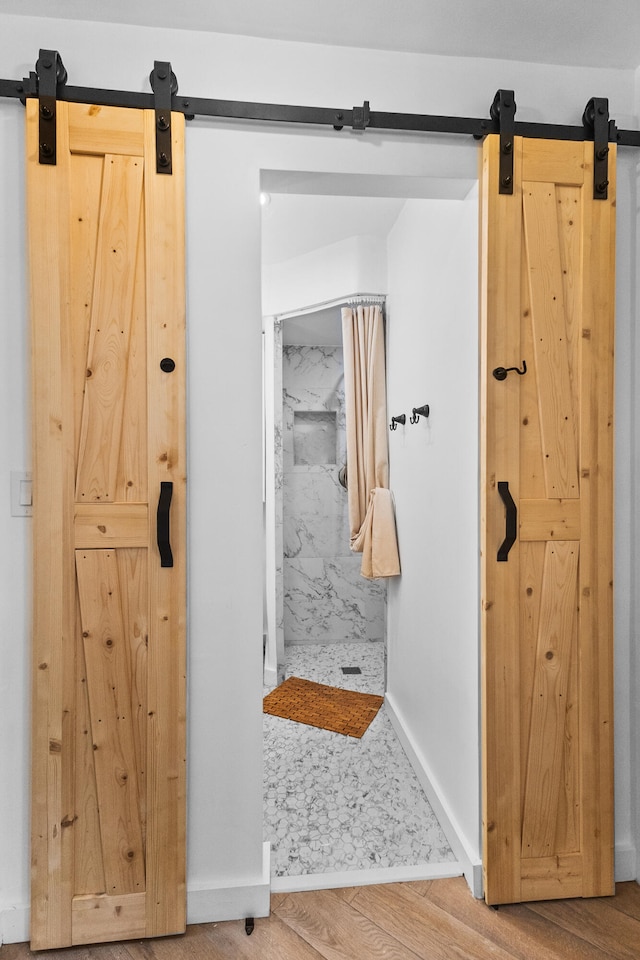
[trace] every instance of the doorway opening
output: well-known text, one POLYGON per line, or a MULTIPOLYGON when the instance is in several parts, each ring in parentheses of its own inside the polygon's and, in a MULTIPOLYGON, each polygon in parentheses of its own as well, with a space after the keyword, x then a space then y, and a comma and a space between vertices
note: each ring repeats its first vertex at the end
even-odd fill
MULTIPOLYGON (((275 754, 278 785, 265 783, 266 835, 274 847, 275 890, 329 885, 339 873, 345 883, 383 882, 383 872, 392 880, 466 873, 464 843, 451 808, 430 758, 430 740, 448 741, 449 717, 446 703, 439 711, 432 701, 443 695, 432 687, 444 679, 453 701, 462 700, 449 745, 435 751, 455 749, 459 736, 470 737, 464 790, 478 798, 477 469, 477 196, 473 182, 391 177, 352 177, 340 188, 340 177, 304 175, 305 195, 292 172, 263 172, 262 186, 270 201, 263 208, 263 312, 265 316, 265 495, 266 573, 265 683, 268 691, 287 674, 308 669, 319 682, 386 694, 384 716, 405 766, 404 791, 416 789, 433 816, 430 852, 416 851, 416 834, 425 829, 427 814, 402 837, 399 823, 386 822, 376 830, 357 825, 354 829, 375 838, 373 851, 348 831, 360 802, 356 789, 347 790, 337 819, 342 828, 339 839, 315 807, 319 793, 337 793, 318 784, 302 758, 316 732, 289 721, 300 756, 290 759, 279 733, 266 737, 265 766, 268 774, 275 754), (302 572, 306 593, 316 602, 327 586, 309 574, 331 565, 343 592, 348 580, 329 557, 300 557, 301 542, 316 539, 298 512, 307 505, 317 518, 321 499, 308 485, 329 472, 334 515, 319 522, 325 542, 337 534, 347 498, 339 499, 340 443, 340 338, 329 330, 339 330, 340 304, 363 291, 385 297, 389 418, 439 398, 437 430, 425 419, 389 434, 390 487, 395 496, 403 573, 397 582, 372 582, 380 610, 374 631, 360 599, 350 598, 360 633, 313 635, 322 619, 309 607, 296 624, 285 586, 285 563, 302 572), (456 416, 466 421, 460 439, 474 464, 471 510, 462 510, 467 552, 475 557, 471 563, 447 555, 448 577, 464 576, 456 603, 472 628, 461 645, 471 653, 458 685, 460 639, 451 637, 457 652, 441 647, 461 625, 455 613, 448 628, 442 629, 441 571, 427 586, 421 580, 421 552, 431 552, 430 566, 441 567, 426 523, 424 540, 410 515, 424 508, 420 487, 443 483, 443 453, 447 462, 457 458, 464 473, 468 464, 442 432, 457 429, 456 416), (448 410, 447 391, 428 374, 447 363, 447 347, 437 331, 445 325, 451 345, 465 338, 458 364, 470 399, 448 410), (287 391, 290 384, 277 382, 289 360, 297 369, 298 417, 287 391), (324 463, 295 463, 297 432, 299 458, 306 437, 320 437, 315 453, 324 463), (324 397, 309 379, 313 354, 328 373, 324 397), (297 766, 308 785, 297 797, 283 784, 289 770, 297 766), (401 274, 422 248, 422 263, 409 283, 401 274), (278 423, 276 409, 284 388, 288 424, 278 423), (445 283, 444 263, 459 266, 456 282, 445 283), (426 739, 418 732, 428 715, 436 719, 426 739), (430 275, 430 302, 421 303, 426 273, 430 275), (420 235, 432 223, 427 250, 420 235), (411 684, 411 674, 423 678, 422 689, 411 684), (341 672, 343 667, 359 667, 361 675, 341 672), (291 450, 285 451, 283 436, 288 428, 291 450), (300 823, 314 816, 306 836, 300 823), (430 346, 419 361, 425 333, 430 346), (290 457, 291 479, 284 469, 284 457, 290 457), (420 598, 434 594, 426 610, 420 598), (298 500, 285 505, 291 488, 298 500), (453 228, 443 225, 455 210, 453 228), (404 336, 415 327, 413 343, 404 336), (329 845, 338 856, 325 857, 329 845)), ((339 788, 345 768, 339 764, 328 775, 339 788)), ((360 560, 348 552, 348 527, 344 563, 360 560)), ((457 496, 456 477, 448 483, 457 496)), ((362 765, 351 759, 349 771, 362 765)))

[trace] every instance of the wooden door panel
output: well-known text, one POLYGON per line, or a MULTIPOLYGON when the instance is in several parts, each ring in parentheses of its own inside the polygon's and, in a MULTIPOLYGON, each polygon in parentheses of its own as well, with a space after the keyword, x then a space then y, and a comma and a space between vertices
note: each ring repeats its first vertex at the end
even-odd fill
POLYGON ((68 112, 69 145, 72 152, 86 156, 96 155, 102 158, 106 154, 123 154, 127 156, 144 156, 144 111, 136 110, 125 110, 115 107, 78 103, 67 104, 68 112))
POLYGON ((75 547, 86 549, 108 547, 146 547, 149 539, 149 509, 147 503, 130 503, 116 502, 105 508, 104 504, 84 503, 75 505, 75 547))
POLYGON ((74 944, 87 944, 117 940, 138 939, 146 937, 146 898, 144 893, 119 895, 100 895, 78 896, 74 898, 72 906, 72 937, 74 944))
POLYGON ((575 542, 565 541, 546 544, 539 596, 539 615, 535 657, 530 678, 531 683, 529 735, 525 756, 526 774, 524 784, 522 824, 522 857, 538 857, 551 855, 557 851, 556 834, 559 823, 557 818, 561 788, 564 781, 564 743, 566 735, 567 715, 571 708, 568 695, 572 656, 575 652, 574 635, 577 592, 578 547, 575 542))
POLYGON ((520 880, 520 900, 527 901, 580 897, 585 896, 584 875, 585 868, 584 859, 580 853, 547 857, 523 859, 520 880))
POLYGON ((524 181, 523 188, 524 235, 530 291, 530 316, 532 327, 533 354, 529 362, 534 362, 542 443, 541 447, 547 497, 578 497, 577 462, 575 439, 575 420, 564 296, 559 230, 556 216, 558 204, 554 185, 524 181))
MULTIPOLYGON (((140 225, 143 165, 141 158, 106 156, 104 160, 96 258, 93 287, 77 475, 76 498, 78 502, 102 501, 107 502, 119 499, 116 480, 120 472, 123 435, 130 337, 140 225)), ((129 402, 127 422, 134 415, 135 405, 129 402)))
POLYGON ((609 201, 593 201, 593 145, 523 140, 514 143, 514 196, 498 195, 499 142, 489 137, 484 148, 482 219, 482 414, 483 776, 485 897, 490 904, 559 897, 605 895, 613 892, 612 719, 612 477, 615 149, 611 150, 609 201), (505 563, 495 553, 505 534, 505 512, 496 490, 498 481, 507 481, 518 510, 518 537, 505 563), (496 366, 519 366, 525 359, 528 372, 498 381, 490 375, 496 366))
POLYGON ((59 103, 56 167, 38 165, 38 103, 27 102, 34 409, 34 664, 32 945, 35 949, 182 932, 185 924, 185 424, 183 117, 173 119, 173 176, 155 173, 155 113, 59 103), (173 483, 170 526, 173 567, 162 567, 156 540, 156 509, 162 481, 173 483), (159 366, 165 356, 175 360, 171 374, 159 366))
POLYGON ((69 179, 74 183, 74 189, 68 200, 71 208, 68 220, 69 238, 69 280, 70 290, 68 312, 70 356, 73 382, 74 424, 74 463, 78 463, 78 447, 80 440, 83 400, 86 381, 90 320, 93 292, 102 178, 104 162, 101 156, 90 157, 71 154, 64 160, 69 166, 69 179))
POLYGON ((132 662, 123 613, 123 596, 129 588, 126 579, 121 586, 116 550, 76 551, 76 558, 92 748, 93 753, 106 892, 111 895, 144 891, 144 855, 140 814, 139 781, 144 769, 144 758, 136 753, 132 704, 132 662))
POLYGON ((540 540, 544 541, 559 540, 580 540, 580 504, 578 500, 547 499, 521 499, 519 506, 519 537, 521 541, 540 540))
MULTIPOLYGON (((522 155, 522 181, 541 182, 550 184, 573 185, 582 186, 584 182, 584 144, 578 141, 574 142, 550 140, 536 140, 534 149, 525 149, 522 155)), ((528 141, 529 146, 535 141, 528 141)))
MULTIPOLYGON (((78 817, 80 827, 73 829, 74 849, 74 897, 107 890, 104 871, 93 744, 87 685, 87 675, 83 644, 78 644, 76 662, 76 705, 74 787, 75 795, 74 816, 78 817)), ((83 636, 78 595, 76 637, 83 636)))

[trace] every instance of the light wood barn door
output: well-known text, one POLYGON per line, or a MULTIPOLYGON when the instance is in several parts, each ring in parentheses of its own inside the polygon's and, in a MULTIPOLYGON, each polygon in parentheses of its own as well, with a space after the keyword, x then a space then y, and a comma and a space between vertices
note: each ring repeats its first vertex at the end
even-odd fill
POLYGON ((491 136, 484 144, 481 221, 482 323, 482 390, 483 859, 486 902, 494 903, 613 894, 613 699, 612 695, 613 383, 615 146, 610 147, 608 200, 593 200, 593 144, 514 139, 514 196, 499 195, 499 137, 491 136), (527 373, 509 372, 504 380, 494 377, 495 368, 524 367, 527 373), (509 525, 516 539, 506 557, 509 525))
POLYGON ((31 943, 34 949, 178 933, 185 929, 185 429, 183 117, 172 117, 173 175, 155 174, 155 112, 58 103, 56 166, 38 164, 38 102, 27 101, 27 175, 32 329, 34 552, 31 943), (159 555, 168 532, 173 565, 159 555), (174 369, 160 369, 164 359, 173 360, 174 369))

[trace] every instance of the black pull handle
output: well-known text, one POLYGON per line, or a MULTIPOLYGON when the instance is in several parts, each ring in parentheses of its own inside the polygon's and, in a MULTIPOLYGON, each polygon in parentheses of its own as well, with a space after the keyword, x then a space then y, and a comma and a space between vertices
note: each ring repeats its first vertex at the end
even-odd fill
POLYGON ((173 488, 173 482, 162 482, 160 485, 160 495, 157 510, 157 543, 161 559, 161 567, 173 567, 173 559, 170 541, 170 510, 173 488))
POLYGON ((505 506, 506 512, 506 523, 505 538, 498 551, 496 559, 500 562, 506 562, 508 559, 508 554, 516 539, 517 535, 517 510, 516 505, 509 491, 509 484, 505 481, 498 481, 498 491, 505 506))

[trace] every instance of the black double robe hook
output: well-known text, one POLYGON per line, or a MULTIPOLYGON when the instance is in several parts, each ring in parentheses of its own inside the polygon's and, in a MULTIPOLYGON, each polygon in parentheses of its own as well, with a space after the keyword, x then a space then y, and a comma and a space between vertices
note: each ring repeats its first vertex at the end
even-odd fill
POLYGON ((406 421, 406 414, 402 414, 398 416, 393 416, 390 423, 389 428, 392 431, 396 431, 398 423, 405 425, 406 421))
POLYGON ((527 371, 526 361, 522 360, 522 369, 515 367, 506 368, 502 367, 498 367, 493 370, 492 373, 495 379, 501 381, 505 380, 509 372, 515 372, 520 376, 524 375, 527 371))
POLYGON ((412 410, 412 414, 410 418, 410 424, 417 424, 421 416, 428 418, 429 416, 429 406, 430 405, 426 404, 419 407, 414 407, 412 410))

